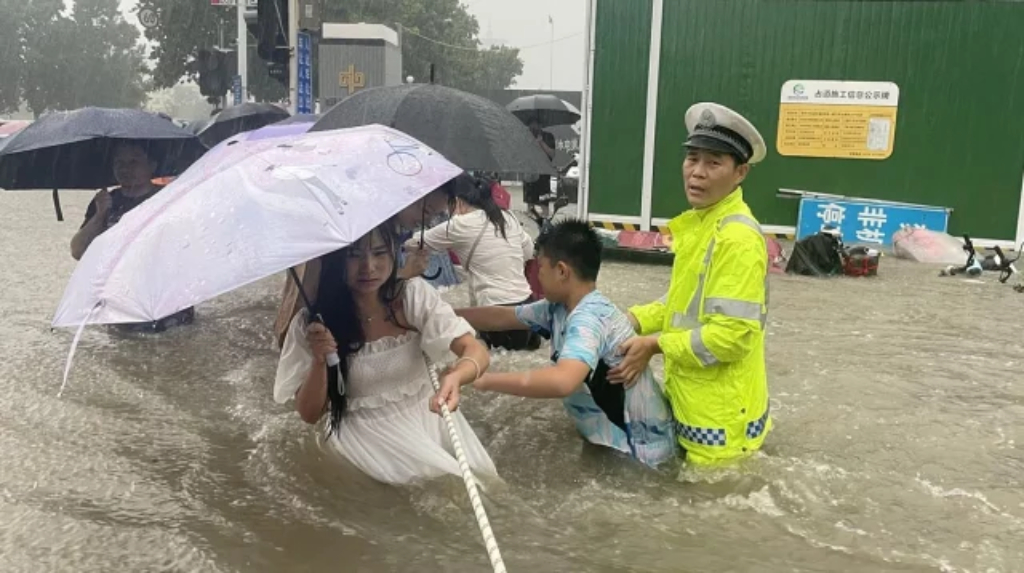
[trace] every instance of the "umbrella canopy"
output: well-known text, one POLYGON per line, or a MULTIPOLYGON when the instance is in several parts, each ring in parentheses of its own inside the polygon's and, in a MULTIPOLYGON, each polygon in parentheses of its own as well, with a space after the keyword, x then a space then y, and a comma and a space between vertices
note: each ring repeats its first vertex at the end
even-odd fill
POLYGON ((5 121, 0 122, 0 140, 10 137, 23 129, 32 123, 31 121, 15 120, 5 121))
POLYGON ((298 114, 277 122, 273 125, 287 125, 296 123, 303 124, 309 123, 310 124, 314 123, 322 116, 315 114, 298 114))
POLYGON ((572 125, 579 121, 581 115, 578 109, 567 102, 555 96, 547 94, 539 94, 517 98, 508 105, 507 109, 525 124, 529 124, 533 120, 538 121, 543 128, 561 125, 572 125))
POLYGON ((32 122, 26 121, 19 121, 9 121, 0 123, 0 150, 2 150, 11 137, 29 125, 32 122))
POLYGON ((7 140, 0 152, 0 189, 93 189, 116 185, 112 166, 114 150, 119 143, 138 144, 158 164, 155 177, 177 175, 204 153, 205 149, 195 136, 156 114, 140 110, 124 109, 86 108, 68 112, 55 112, 45 115, 7 140))
POLYGON ((382 87, 363 90, 345 99, 323 115, 312 128, 312 132, 352 127, 376 123, 388 125, 422 141, 465 170, 504 173, 556 174, 552 164, 538 146, 527 128, 503 107, 482 97, 435 84, 407 84, 399 86, 382 87))
MULTIPOLYGON (((256 130, 241 134, 237 137, 247 140, 253 140, 285 137, 299 135, 308 132, 313 125, 313 121, 305 122, 281 122, 265 126, 256 130)), ((231 138, 229 142, 238 138, 231 138)))
POLYGON ((431 149, 404 134, 378 125, 354 129, 306 134, 288 139, 241 140, 211 151, 164 190, 126 214, 119 223, 94 240, 76 268, 54 318, 54 327, 94 324, 150 322, 346 246, 457 175, 460 170, 431 149))
POLYGON ((210 118, 204 118, 195 120, 189 122, 185 128, 186 130, 195 135, 197 135, 210 123, 210 118))
POLYGON ((222 141, 240 133, 257 129, 291 117, 287 111, 273 104, 248 102, 240 105, 228 107, 212 117, 208 124, 198 134, 200 139, 208 148, 212 148, 222 141))

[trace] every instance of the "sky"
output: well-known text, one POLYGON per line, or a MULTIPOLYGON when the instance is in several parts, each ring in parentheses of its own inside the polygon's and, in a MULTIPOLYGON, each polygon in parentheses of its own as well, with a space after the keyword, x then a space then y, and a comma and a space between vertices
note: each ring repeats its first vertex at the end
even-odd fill
POLYGON ((570 90, 582 90, 584 70, 585 12, 585 0, 466 0, 462 2, 479 21, 481 40, 485 43, 495 43, 524 48, 520 53, 524 63, 523 75, 517 78, 516 87, 528 89, 553 89, 570 90), (553 67, 551 44, 552 27, 548 22, 549 14, 553 20, 555 37, 553 67))
MULTIPOLYGON (((479 20, 481 41, 487 44, 502 44, 523 48, 521 54, 524 64, 523 74, 517 78, 515 88, 531 89, 582 90, 584 72, 585 8, 586 0, 462 0, 469 12, 479 20), (553 23, 555 42, 551 50, 552 26, 548 20, 550 16, 553 23)), ((134 11, 137 0, 121 0, 121 7, 130 22, 138 22, 134 11)))

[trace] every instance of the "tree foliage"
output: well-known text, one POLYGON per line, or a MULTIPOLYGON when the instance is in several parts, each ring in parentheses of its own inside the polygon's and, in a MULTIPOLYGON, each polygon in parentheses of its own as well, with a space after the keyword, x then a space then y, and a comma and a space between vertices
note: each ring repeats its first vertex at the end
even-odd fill
MULTIPOLYGON (((428 81, 431 63, 435 65, 435 78, 438 83, 464 89, 500 89, 510 86, 523 69, 518 50, 506 47, 483 49, 478 39, 479 24, 457 0, 324 0, 323 21, 328 22, 363 22, 384 24, 403 31, 403 77, 412 76, 419 81, 428 81)), ((169 2, 162 0, 140 0, 137 8, 155 10, 159 15, 159 25, 146 31, 146 37, 155 44, 152 56, 155 61, 153 80, 155 88, 168 88, 185 79, 196 79, 194 61, 199 50, 220 45, 220 30, 224 30, 225 44, 234 45, 236 18, 235 9, 213 6, 206 2, 169 2)), ((286 98, 286 87, 269 76, 267 64, 255 56, 255 38, 249 37, 250 52, 248 72, 249 91, 259 100, 277 100, 286 98)), ((318 69, 316 49, 314 49, 314 70, 318 69)))
POLYGON ((212 107, 201 94, 197 85, 190 83, 179 83, 172 87, 150 93, 147 101, 146 108, 151 111, 165 113, 175 119, 194 120, 209 117, 212 107))
MULTIPOLYGON (((237 26, 235 9, 212 5, 208 2, 188 1, 140 0, 137 10, 150 9, 159 15, 158 25, 145 31, 146 38, 155 44, 150 56, 155 60, 152 79, 155 89, 170 88, 182 81, 195 81, 199 73, 195 65, 199 50, 217 47, 229 47, 235 44, 237 26)), ((284 85, 270 77, 266 63, 255 55, 255 41, 250 36, 247 79, 249 91, 258 99, 268 101, 284 99, 288 93, 284 85)))
POLYGON ((86 106, 138 107, 146 100, 143 82, 146 71, 142 49, 138 44, 139 35, 135 27, 125 21, 119 10, 117 0, 77 0, 69 11, 62 0, 0 0, 0 43, 3 47, 0 63, 4 87, 0 89, 0 109, 10 111, 23 100, 37 116, 49 109, 74 109, 86 106))
POLYGON ((20 31, 24 8, 23 0, 0 0, 0 114, 16 111, 21 103, 21 74, 23 63, 20 31))

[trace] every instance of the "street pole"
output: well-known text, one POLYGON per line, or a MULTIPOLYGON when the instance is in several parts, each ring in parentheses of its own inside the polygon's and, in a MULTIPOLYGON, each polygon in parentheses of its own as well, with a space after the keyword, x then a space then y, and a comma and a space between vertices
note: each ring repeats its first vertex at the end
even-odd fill
POLYGON ((553 86, 554 58, 554 41, 555 29, 553 20, 549 14, 551 41, 549 48, 550 59, 549 68, 549 90, 554 91, 553 86))
POLYGON ((240 77, 241 81, 240 87, 241 97, 241 102, 244 103, 248 100, 247 83, 248 37, 248 31, 245 19, 245 14, 249 0, 236 0, 237 12, 237 73, 240 77))
POLYGON ((298 44, 299 18, 300 13, 299 0, 288 0, 288 30, 289 60, 289 110, 292 115, 297 114, 298 96, 298 52, 297 48, 298 44))

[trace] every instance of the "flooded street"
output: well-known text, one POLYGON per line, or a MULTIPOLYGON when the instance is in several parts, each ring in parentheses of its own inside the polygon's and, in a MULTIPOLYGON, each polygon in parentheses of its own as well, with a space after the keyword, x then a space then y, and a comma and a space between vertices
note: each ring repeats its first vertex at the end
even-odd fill
MULTIPOLYGON (((674 468, 656 473, 581 442, 559 403, 466 393, 462 407, 508 485, 488 491, 488 513, 509 572, 914 571, 1024 572, 1024 298, 989 275, 982 283, 936 276, 938 268, 886 258, 877 279, 821 280, 773 275, 768 340, 769 379, 775 428, 762 453, 735 469, 710 473, 674 468)), ((49 192, 0 192, 0 394, 0 572, 210 571, 479 572, 490 568, 461 480, 452 477, 420 488, 397 488, 374 483, 320 448, 316 431, 271 399, 276 357, 271 334, 283 277, 273 277, 200 306, 196 325, 159 336, 117 335, 96 327, 85 329, 64 397, 56 398, 74 331, 51 332, 48 325, 74 266, 68 246, 92 193, 63 192, 66 222, 55 222, 49 192)), ((622 307, 660 297, 669 282, 668 268, 606 262, 598 285, 622 307)), ((533 354, 500 355, 492 368, 517 369, 544 364, 547 349, 533 354)), ((457 305, 467 304, 464 289, 445 296, 457 305)))

